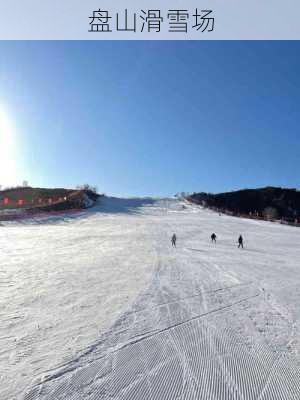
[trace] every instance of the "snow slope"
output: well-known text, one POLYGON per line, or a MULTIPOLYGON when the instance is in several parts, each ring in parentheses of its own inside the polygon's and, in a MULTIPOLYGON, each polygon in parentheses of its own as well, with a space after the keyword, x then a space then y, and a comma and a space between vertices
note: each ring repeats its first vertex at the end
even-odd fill
POLYGON ((300 347, 299 343, 300 305, 300 232, 298 228, 219 215, 179 200, 127 199, 106 198, 96 207, 73 215, 24 221, 0 227, 0 344, 0 398, 4 400, 103 399, 256 399, 300 399, 300 347), (240 232, 245 237, 245 250, 237 249, 236 241, 240 232), (171 248, 170 237, 175 231, 178 237, 177 249, 171 248), (209 238, 213 230, 217 235, 217 245, 211 244, 209 238))

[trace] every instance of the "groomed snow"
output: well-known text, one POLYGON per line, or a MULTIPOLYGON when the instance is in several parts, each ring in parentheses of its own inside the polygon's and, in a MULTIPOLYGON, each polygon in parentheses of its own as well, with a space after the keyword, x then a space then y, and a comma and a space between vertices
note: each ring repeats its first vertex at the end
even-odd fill
POLYGON ((223 216, 179 200, 123 199, 105 198, 94 208, 76 214, 8 223, 0 225, 0 398, 4 400, 20 399, 24 400, 169 399, 219 400, 236 399, 267 400, 300 399, 300 347, 299 342, 300 304, 300 228, 223 216), (237 238, 240 233, 245 237, 245 250, 237 249, 237 238), (177 249, 171 247, 170 237, 175 232, 178 238, 177 249), (211 232, 217 233, 217 245, 210 243, 211 232))

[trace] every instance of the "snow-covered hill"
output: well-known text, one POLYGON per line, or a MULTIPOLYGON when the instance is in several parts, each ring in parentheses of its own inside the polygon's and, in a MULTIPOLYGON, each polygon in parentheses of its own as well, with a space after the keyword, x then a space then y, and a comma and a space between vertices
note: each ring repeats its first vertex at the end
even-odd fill
POLYGON ((300 229, 276 224, 221 216, 180 200, 168 199, 122 199, 104 198, 96 207, 77 213, 53 217, 42 217, 0 226, 0 398, 4 400, 23 399, 29 400, 164 399, 248 399, 300 399, 300 290, 300 229), (237 238, 240 233, 245 237, 245 249, 237 249, 237 238), (170 237, 175 232, 178 238, 177 248, 171 248, 170 237), (217 245, 210 243, 211 232, 217 233, 217 245))

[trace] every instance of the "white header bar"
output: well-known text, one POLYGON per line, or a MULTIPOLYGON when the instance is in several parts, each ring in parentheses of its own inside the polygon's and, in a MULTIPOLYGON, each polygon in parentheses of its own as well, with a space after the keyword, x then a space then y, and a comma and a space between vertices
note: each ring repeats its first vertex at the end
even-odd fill
POLYGON ((188 1, 126 0, 114 0, 108 1, 90 0, 0 0, 0 40, 212 40, 257 40, 300 39, 300 0, 295 0, 192 0, 188 1))

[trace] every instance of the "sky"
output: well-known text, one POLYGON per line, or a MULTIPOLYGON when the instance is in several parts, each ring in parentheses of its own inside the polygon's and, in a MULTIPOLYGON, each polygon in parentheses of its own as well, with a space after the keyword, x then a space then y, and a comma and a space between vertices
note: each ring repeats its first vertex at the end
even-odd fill
POLYGON ((300 42, 296 41, 107 41, 42 41, 4 42, 0 43, 0 184, 7 186, 20 184, 26 179, 32 187, 73 187, 86 183, 97 186, 100 193, 119 196, 169 196, 179 192, 222 192, 245 188, 268 186, 300 187, 299 165, 300 157, 300 42))

